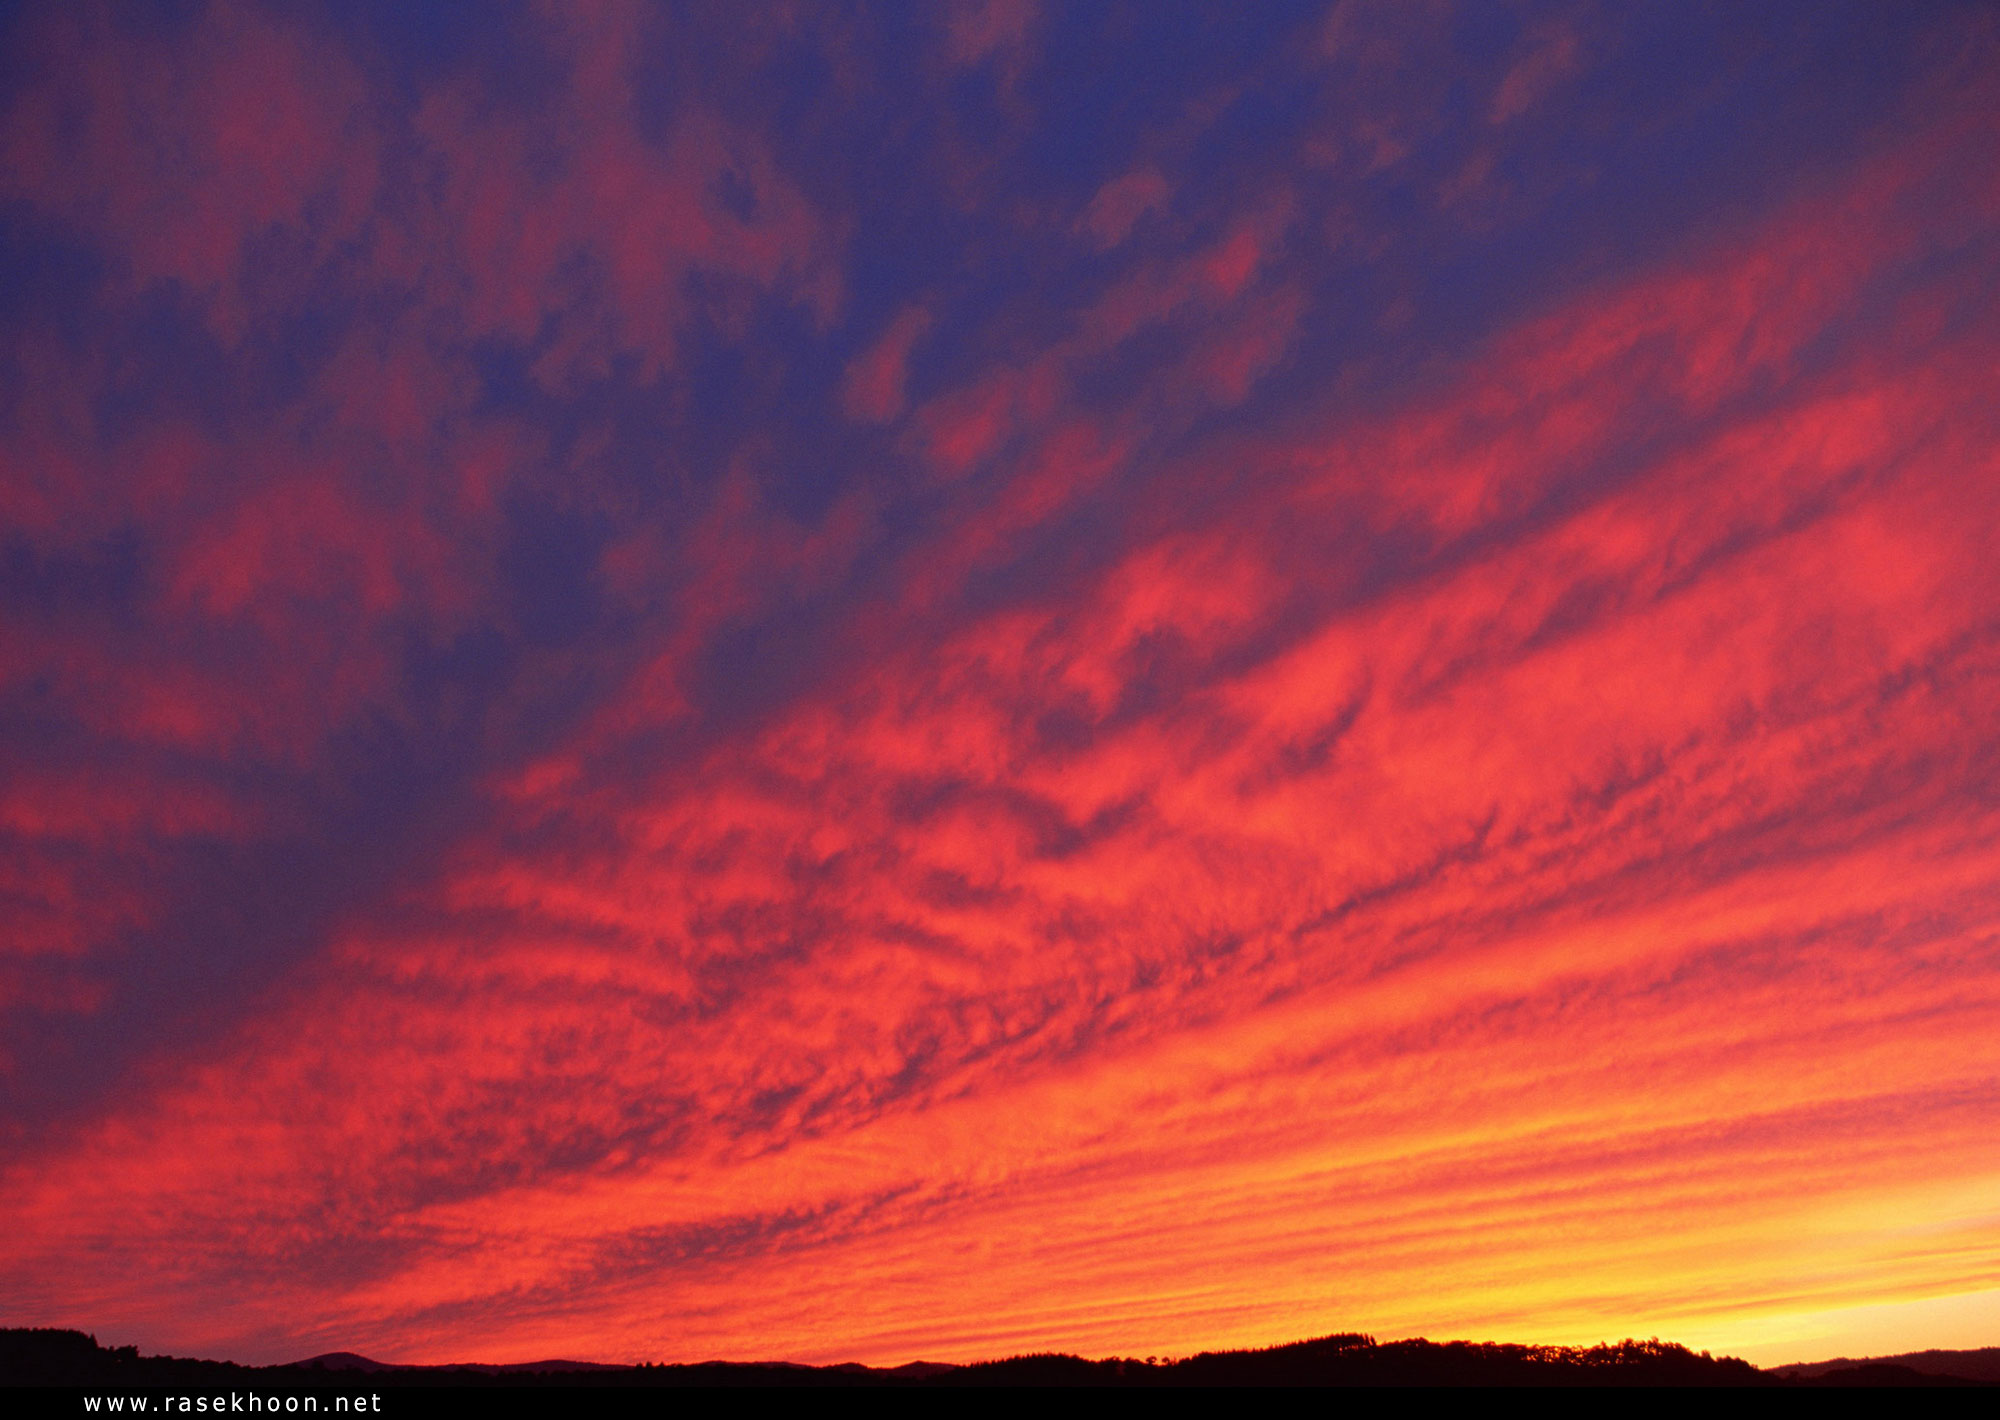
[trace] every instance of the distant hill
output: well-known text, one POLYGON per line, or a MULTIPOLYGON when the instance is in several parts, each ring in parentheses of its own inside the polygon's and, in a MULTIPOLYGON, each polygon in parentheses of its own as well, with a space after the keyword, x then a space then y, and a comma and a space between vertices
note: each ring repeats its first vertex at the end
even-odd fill
POLYGON ((423 1370, 466 1371, 485 1374, 504 1374, 510 1372, 570 1372, 627 1370, 632 1368, 600 1363, 555 1359, 522 1363, 451 1363, 443 1366, 427 1367, 380 1362, 351 1352, 331 1352, 275 1369, 350 1371, 378 1374, 423 1370))
POLYGON ((1771 1374, 1796 1378, 1817 1377, 1834 1371, 1873 1366, 1896 1366, 1927 1375, 1953 1377, 1989 1383, 2000 1383, 2000 1346, 1971 1350, 1928 1350, 1883 1357, 1856 1359, 1844 1358, 1808 1363, 1797 1363, 1768 1368, 1771 1374))
POLYGON ((393 1371, 402 1368, 392 1363, 383 1363, 355 1353, 342 1351, 328 1353, 290 1364, 293 1368, 374 1373, 393 1371))
POLYGON ((104 1348, 89 1334, 71 1330, 0 1330, 0 1385, 75 1386, 109 1390, 246 1388, 354 1392, 443 1387, 476 1388, 856 1387, 1074 1386, 1103 1387, 1260 1386, 1340 1386, 1779 1387, 1960 1385, 2000 1382, 1995 1369, 1974 1377, 1919 1370, 1914 1363, 1942 1356, 2000 1358, 2000 1351, 1935 1353, 1863 1362, 1840 1361, 1763 1371, 1737 1358, 1715 1357, 1655 1339, 1582 1348, 1417 1340, 1381 1343, 1360 1334, 1335 1335, 1258 1350, 1215 1352, 1169 1361, 1112 1358, 1092 1360, 1064 1354, 1025 1355, 967 1365, 915 1362, 894 1368, 719 1362, 625 1366, 556 1360, 510 1364, 397 1365, 338 1351, 283 1366, 255 1367, 198 1359, 140 1356, 134 1347, 104 1348))

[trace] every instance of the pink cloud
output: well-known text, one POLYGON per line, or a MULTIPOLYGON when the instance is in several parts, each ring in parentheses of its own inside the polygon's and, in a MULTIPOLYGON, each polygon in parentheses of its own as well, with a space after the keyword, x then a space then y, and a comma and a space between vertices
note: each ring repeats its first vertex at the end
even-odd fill
MULTIPOLYGON (((1997 1159, 1991 323, 1964 318, 1999 205, 1985 130, 1962 116, 1658 265, 1570 287, 1420 380, 1368 392, 1333 376, 1266 420, 1269 376, 1313 343, 1307 186, 1289 171, 1168 250, 1090 259, 1111 269, 1059 308, 1004 312, 994 331, 905 306, 843 374, 838 406, 852 420, 904 419, 891 452, 917 467, 900 508, 871 474, 802 512, 781 477, 793 428, 705 445, 679 419, 697 384, 679 361, 697 312, 729 336, 754 328, 747 292, 824 332, 838 306, 842 216, 814 206, 779 144, 696 103, 661 116, 640 103, 630 68, 650 14, 554 18, 546 33, 564 80, 536 114, 497 111, 461 74, 418 104, 399 205, 330 197, 317 260, 352 261, 392 311, 332 337, 298 394, 238 415, 89 438, 107 368, 25 338, 36 389, 6 433, 2 505, 33 542, 22 585, 125 530, 140 548, 124 584, 4 612, 0 680, 95 755, 10 761, 0 782, 0 890, 19 926, 0 957, 0 1003, 86 1018, 144 933, 174 920, 177 872, 248 844, 291 849, 318 793, 343 801, 354 740, 409 734, 413 774, 462 755, 443 828, 347 898, 199 1049, 137 1055, 114 1093, 0 1163, 0 1272, 39 1320, 252 1361, 358 1347, 389 1359, 951 1358, 1061 1346, 1104 1352, 1184 1350, 1355 1327, 1584 1337, 1605 1326, 1715 1325, 1723 1297, 1814 1297, 1829 1304, 1967 1286, 1996 1266, 1993 1230, 1962 1201, 1983 1196, 1997 1159), (624 628, 610 651, 508 641, 507 520, 610 528, 579 574, 624 628), (782 690, 712 707, 732 632, 791 631, 782 690), (409 729, 485 674, 500 684, 491 716, 409 729), (641 434, 621 441, 588 401, 615 377, 641 434), (920 339, 943 377, 909 408, 909 357, 920 339)), ((240 91, 192 105, 163 141, 231 157, 269 186, 223 183, 212 210, 131 262, 145 277, 228 291, 257 237, 303 226, 331 192, 313 147, 238 130, 259 81, 303 86, 272 135, 324 122, 352 141, 374 104, 278 25, 224 11, 195 54, 247 55, 240 91)), ((52 160, 54 99, 35 89, 18 124, 25 200, 123 249, 143 200, 101 209, 52 160)), ((1083 228, 1110 251, 1167 199, 1151 169, 1099 192, 1083 228)), ((1024 9, 956 12, 962 62, 1004 56, 1030 32, 1024 9)), ((1345 15, 1339 54, 1394 70, 1394 34, 1345 15)), ((72 44, 94 105, 140 64, 72 44)), ((1496 118, 1524 113, 1573 55, 1502 87, 1496 118)), ((745 424, 794 386, 745 359, 745 424)), ((89 163, 124 163, 128 132, 85 125, 89 163)), ((186 82, 237 83, 225 61, 176 57, 186 82)))
POLYGON ((1016 53, 1025 45, 1040 8, 1035 0, 957 0, 949 7, 946 23, 946 54, 951 63, 958 66, 974 65, 994 56, 1016 53))
POLYGON ((5 124, 10 194, 68 218, 114 245, 137 284, 176 279, 204 298, 220 335, 240 340, 249 317, 239 273, 246 242, 279 228, 302 238, 316 259, 357 235, 378 192, 378 145, 364 83, 338 50, 253 8, 218 3, 183 45, 130 37, 103 7, 74 7, 33 20, 48 68, 17 96, 5 124))
POLYGON ((1526 52, 1509 70, 1496 89, 1489 113, 1490 123, 1502 124, 1517 118, 1543 99, 1558 83, 1577 71, 1581 64, 1579 37, 1571 29, 1558 25, 1541 31, 1533 38, 1526 52))
POLYGON ((1079 226, 1089 233, 1099 247, 1109 249, 1122 244, 1138 222, 1167 201, 1171 191, 1170 185, 1157 171, 1149 168, 1137 170, 1110 181, 1100 189, 1080 219, 1079 226))
POLYGON ((873 345, 849 364, 843 387, 843 405, 850 418, 879 424, 895 419, 904 409, 908 362, 912 349, 930 328, 931 317, 923 307, 913 306, 900 313, 873 345))

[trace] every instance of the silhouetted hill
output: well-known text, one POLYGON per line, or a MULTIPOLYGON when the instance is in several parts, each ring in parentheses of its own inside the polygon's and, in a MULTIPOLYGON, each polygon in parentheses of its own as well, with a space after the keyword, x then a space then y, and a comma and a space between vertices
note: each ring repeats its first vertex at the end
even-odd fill
POLYGON ((522 1363, 456 1363, 435 1367, 418 1367, 381 1362, 350 1352, 333 1352, 289 1364, 285 1369, 294 1369, 365 1372, 371 1374, 388 1374, 417 1370, 442 1370, 495 1374, 514 1372, 553 1372, 622 1371, 632 1368, 601 1363, 555 1359, 522 1363))
POLYGON ((1794 1378, 1812 1378, 1838 1371, 1887 1366, 1904 1368, 1928 1376, 1961 1378, 1986 1383, 2000 1383, 2000 1346, 1972 1350, 1930 1350, 1879 1357, 1835 1359, 1810 1363, 1796 1363, 1770 1368, 1772 1374, 1794 1378))
POLYGON ((1088 1361, 1065 1355, 1027 1356, 969 1366, 938 1380, 943 1384, 1016 1384, 1180 1386, 1732 1386, 1782 1384, 1741 1360, 1697 1354, 1675 1344, 1651 1340, 1582 1348, 1413 1340, 1380 1344, 1361 1334, 1344 1334, 1257 1350, 1207 1353, 1161 1365, 1127 1360, 1088 1361))
POLYGON ((1848 1367, 1831 1369, 1791 1383, 1798 1385, 1818 1387, 1861 1386, 1967 1387, 1983 1388, 1993 1383, 1954 1376, 1925 1373, 1906 1366, 1869 1363, 1848 1367))
MULTIPOLYGON (((563 1361, 408 1366, 383 1363, 349 1352, 335 1352, 287 1365, 258 1368, 198 1359, 140 1356, 134 1347, 106 1348, 77 1330, 0 1330, 0 1385, 69 1386, 128 1392, 237 1388, 358 1392, 427 1387, 564 1387, 568 1388, 1081 1386, 1086 1387, 1285 1386, 1739 1386, 1914 1386, 1993 1383, 1929 1373, 1900 1362, 1829 1363, 1807 1375, 1799 1366, 1764 1372, 1739 1359, 1712 1356, 1656 1339, 1579 1348, 1417 1340, 1378 1343, 1368 1336, 1347 1333, 1258 1350, 1205 1353, 1177 1360, 1087 1359, 1065 1354, 1024 1355, 963 1366, 918 1361, 888 1370, 851 1364, 821 1367, 782 1363, 725 1363, 622 1366, 563 1361)), ((1924 1356, 1993 1356, 1995 1353, 1920 1353, 1924 1356)))
POLYGON ((296 1368, 375 1373, 393 1371, 401 1368, 392 1363, 384 1363, 350 1352, 331 1352, 291 1364, 296 1368))

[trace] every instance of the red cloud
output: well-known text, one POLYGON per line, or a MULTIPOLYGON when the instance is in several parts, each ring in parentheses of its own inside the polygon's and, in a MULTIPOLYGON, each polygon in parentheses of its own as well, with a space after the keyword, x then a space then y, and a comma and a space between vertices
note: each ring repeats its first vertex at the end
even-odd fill
MULTIPOLYGON (((0 1273, 36 1316, 163 1348, 272 1359, 348 1346, 395 1359, 756 1356, 888 1360, 1040 1349, 1176 1351, 1345 1327, 1589 1338, 1610 1328, 1717 1329, 1792 1297, 1822 1307, 1990 1285, 1999 986, 1992 533, 2000 512, 1991 322, 1963 318, 2000 200, 1983 128, 1940 126, 1751 226, 1567 297, 1366 404, 1333 379, 1281 422, 1243 417, 1315 315, 1298 192, 1227 216, 1181 253, 1143 252, 911 411, 897 450, 931 475, 906 509, 858 478, 813 519, 783 511, 769 476, 782 430, 734 443, 704 484, 667 457, 576 412, 616 373, 668 403, 694 289, 750 287, 817 320, 831 314, 830 233, 763 140, 700 112, 642 125, 628 65, 639 34, 551 31, 567 77, 543 122, 488 113, 470 81, 431 91, 413 118, 422 182, 364 220, 366 282, 397 314, 344 331, 293 400, 94 443, 88 398, 61 391, 10 426, 6 507, 33 540, 0 669, 55 755, 5 765, 0 886, 20 924, 0 965, 0 1003, 79 1018, 106 1009, 108 960, 174 916, 176 870, 288 831, 344 790, 353 741, 410 726, 472 682, 446 673, 497 640, 519 665, 493 713, 411 741, 445 759, 496 743, 425 846, 328 912, 314 944, 198 1049, 141 1057, 104 1107, 23 1142, 0 1173, 0 1273), (506 642, 505 526, 548 508, 601 514, 616 532, 585 570, 628 634, 609 654, 506 642), (808 643, 782 692, 728 701, 707 665, 732 630, 775 626, 808 643), (73 571, 126 524, 143 547, 123 581, 73 571), (503 346, 522 387, 490 409, 480 341, 503 346)), ((899 419, 913 342, 956 337, 909 307, 843 375, 850 417, 899 419)), ((255 202, 231 188, 202 280, 225 289, 242 244, 341 187, 303 179, 255 202)), ((89 360, 25 339, 29 367, 107 382, 89 360)), ((102 234, 45 163, 31 198, 102 234)))
MULTIPOLYGON (((1722 1248, 1730 1278, 1791 1274, 1783 1240, 1803 1230, 1843 1257, 1844 1280, 1796 1279, 1821 1299, 1962 1282, 1963 1230, 1907 1255, 1812 1210, 1884 1206, 1990 1166, 1991 809, 1955 791, 1992 775, 1971 725, 2000 671, 1972 632, 1994 600, 1982 501, 1942 517, 1984 444, 1979 334, 1767 407, 1739 398, 1768 366, 1789 367, 1896 244, 1813 244, 1810 208, 1700 271, 1640 281, 1504 338, 1448 392, 1325 441, 1226 461, 1258 483, 1219 521, 1172 516, 1070 604, 986 615, 885 656, 688 767, 594 788, 578 768, 521 784, 420 901, 426 925, 352 933, 276 1018, 246 1030, 223 1060, 12 1184, 17 1273, 92 1254, 108 1217, 157 1219, 147 1288, 92 1274, 93 1307, 133 1334, 165 1334, 159 1277, 203 1301, 207 1345, 238 1345, 274 1295, 304 1320, 297 1334, 436 1358, 473 1344, 454 1316, 476 1316, 486 1355, 577 1345, 603 1355, 766 1348, 796 1357, 1181 1346, 1325 1324, 1591 1327, 1639 1308, 1699 1310, 1722 1248), (1238 659, 1298 590, 1352 574, 1287 562, 1351 519, 1416 526, 1451 554, 1411 577, 1367 588, 1279 655, 1238 659), (1662 398, 1711 422, 1547 516, 1529 512, 1662 398), (257 1259, 309 1259, 328 1235, 397 1238, 397 1257, 306 1283, 257 1259), (1555 1224, 1572 1274, 1559 1305, 1521 1289, 1555 1224), (977 1305, 936 1320, 939 1268, 977 1305), (1340 1275, 1298 1272, 1299 1248, 1338 1250, 1340 1275)), ((1093 436, 1072 425, 1016 473, 1007 525, 1030 526, 1090 461, 1093 436)))

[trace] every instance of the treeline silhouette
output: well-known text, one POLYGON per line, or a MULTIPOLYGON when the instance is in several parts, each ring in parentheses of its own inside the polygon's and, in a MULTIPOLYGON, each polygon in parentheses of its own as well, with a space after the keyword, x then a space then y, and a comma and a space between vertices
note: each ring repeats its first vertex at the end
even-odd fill
POLYGON ((1922 1373, 1905 1366, 1860 1363, 1807 1377, 1781 1374, 1656 1339, 1624 1341, 1586 1348, 1414 1340, 1380 1343, 1362 1334, 1341 1334, 1257 1350, 1210 1352, 1179 1359, 1087 1359, 1065 1354, 1029 1354, 967 1365, 916 1363, 896 1368, 724 1362, 611 1366, 553 1360, 522 1365, 399 1366, 341 1352, 286 1365, 256 1367, 199 1359, 140 1355, 135 1346, 105 1348, 86 1332, 55 1329, 0 1329, 0 1384, 15 1386, 78 1386, 104 1390, 367 1392, 422 1387, 542 1387, 589 1388, 898 1386, 903 1387, 1541 1386, 1812 1387, 1843 1385, 1975 1385, 1991 1383, 1922 1373))

